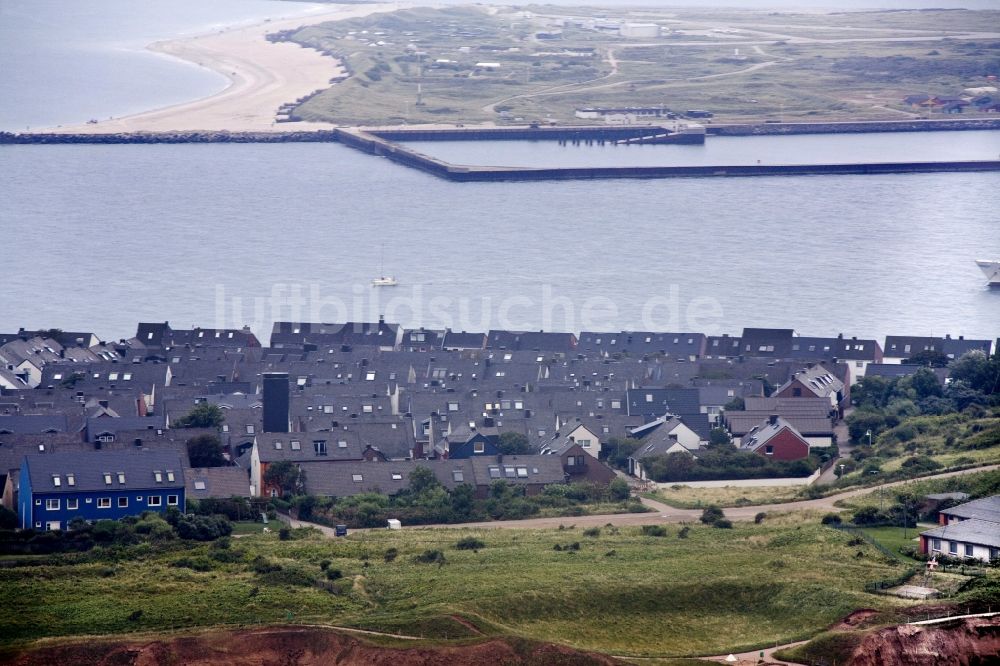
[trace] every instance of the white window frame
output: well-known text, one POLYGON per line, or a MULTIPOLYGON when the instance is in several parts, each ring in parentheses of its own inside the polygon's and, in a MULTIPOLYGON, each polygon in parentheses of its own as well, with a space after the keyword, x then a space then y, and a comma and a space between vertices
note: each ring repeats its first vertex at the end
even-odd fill
POLYGON ((51 499, 45 499, 45 507, 46 511, 56 511, 60 510, 61 503, 58 498, 51 499))
POLYGON ((121 496, 117 498, 117 508, 128 508, 129 504, 127 496, 121 496))
POLYGON ((103 498, 98 498, 97 507, 99 509, 110 509, 112 505, 110 497, 101 497, 103 498))
POLYGON ((152 507, 157 507, 162 506, 162 497, 158 495, 152 495, 147 497, 147 506, 152 507))

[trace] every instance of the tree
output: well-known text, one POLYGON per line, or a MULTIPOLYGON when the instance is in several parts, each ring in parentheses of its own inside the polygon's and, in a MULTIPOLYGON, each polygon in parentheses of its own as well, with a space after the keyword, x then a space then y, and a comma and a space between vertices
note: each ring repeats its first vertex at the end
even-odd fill
POLYGON ((961 381, 969 387, 985 394, 993 394, 1000 393, 1000 353, 989 358, 982 351, 974 350, 965 354, 951 363, 949 367, 949 373, 952 381, 961 381))
POLYGON ((710 433, 709 446, 728 445, 732 444, 732 438, 727 430, 723 428, 713 428, 710 433))
POLYGON ((422 495, 429 491, 437 488, 441 485, 433 471, 426 467, 422 466, 417 466, 409 475, 409 489, 412 494, 417 495, 422 495))
POLYGON ((941 352, 932 350, 925 350, 912 355, 910 358, 903 359, 902 364, 907 365, 920 365, 928 367, 935 367, 942 368, 948 366, 950 360, 947 355, 941 352))
POLYGON ((881 431, 885 429, 886 425, 885 419, 882 415, 877 413, 859 410, 851 414, 846 420, 851 439, 857 442, 869 443, 867 434, 870 430, 873 439, 881 431))
POLYGON ((745 409, 745 402, 744 398, 740 397, 735 397, 723 406, 723 410, 727 412, 730 411, 741 411, 745 409))
POLYGON ((297 466, 290 461, 279 461, 268 465, 264 475, 264 482, 269 485, 278 487, 283 495, 289 495, 304 494, 305 473, 297 466))
POLYGON ((620 501, 628 500, 630 493, 630 489, 628 484, 623 478, 616 478, 611 481, 608 487, 608 491, 609 495, 613 500, 620 501))
POLYGON ((610 438, 606 446, 602 447, 602 451, 607 453, 606 459, 609 465, 627 471, 628 459, 644 442, 644 440, 629 438, 610 438))
POLYGON ((929 368, 920 368, 910 379, 910 385, 915 390, 918 399, 925 399, 931 397, 939 397, 943 395, 941 383, 938 379, 937 375, 929 368))
POLYGON ((17 514, 3 506, 0 506, 0 529, 7 529, 5 530, 15 529, 17 525, 17 514))
POLYGON ((171 425, 177 428, 220 428, 224 421, 224 415, 221 409, 216 405, 205 402, 200 402, 186 415, 173 421, 171 425))
POLYGON ((187 448, 191 466, 196 468, 205 467, 218 467, 225 466, 227 462, 223 454, 222 442, 217 435, 206 434, 191 438, 187 442, 187 448))
POLYGON ((502 455, 522 455, 532 453, 529 438, 523 434, 511 431, 500 434, 498 447, 502 455))

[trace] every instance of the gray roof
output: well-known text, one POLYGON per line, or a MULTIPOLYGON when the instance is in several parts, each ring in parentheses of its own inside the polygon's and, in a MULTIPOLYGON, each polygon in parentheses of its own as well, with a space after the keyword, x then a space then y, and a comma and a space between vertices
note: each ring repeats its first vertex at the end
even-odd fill
MULTIPOLYGON (((989 521, 996 524, 1000 523, 1000 495, 993 496, 971 501, 942 511, 947 515, 966 519, 976 519, 989 521)), ((1000 525, 995 525, 994 529, 1000 532, 1000 525)))
POLYGON ((189 468, 184 470, 184 478, 187 497, 193 499, 243 497, 250 497, 250 483, 247 470, 236 467, 215 467, 213 468, 189 468))
POLYGON ((928 538, 955 541, 996 548, 1000 546, 1000 527, 996 522, 977 519, 969 519, 932 529, 921 533, 920 535, 928 538))
POLYGON ((116 452, 93 451, 85 453, 60 453, 31 454, 24 456, 32 486, 35 492, 57 493, 92 492, 106 490, 128 490, 170 488, 180 488, 185 485, 181 459, 176 453, 156 451, 116 452), (161 472, 161 481, 157 482, 155 476, 156 471, 161 472), (60 486, 55 486, 54 479, 57 475, 60 479, 60 486), (74 483, 70 485, 68 475, 72 475, 74 483), (169 481, 169 474, 173 474, 175 481, 169 481), (109 484, 105 475, 111 475, 109 484))
POLYGON ((518 485, 565 483, 565 474, 560 456, 544 455, 523 455, 519 456, 477 456, 467 459, 473 468, 476 485, 488 485, 499 479, 518 485))
POLYGON ((474 485, 475 481, 469 460, 436 460, 334 463, 306 462, 299 465, 305 474, 306 491, 310 494, 325 496, 344 497, 371 492, 391 495, 409 487, 409 475, 417 468, 421 467, 431 470, 440 483, 449 489, 465 483, 474 485))
POLYGON ((25 434, 67 431, 67 417, 62 414, 48 414, 46 415, 18 415, 0 416, 0 433, 15 434, 25 434))
POLYGON ((363 460, 364 447, 357 432, 350 431, 336 431, 332 432, 298 433, 259 433, 255 439, 260 461, 265 463, 286 460, 295 462, 318 461, 322 462, 335 461, 363 460), (322 441, 326 443, 326 453, 322 455, 316 453, 315 441, 322 441))
POLYGON ((755 451, 764 446, 773 438, 786 429, 801 439, 801 434, 785 419, 778 417, 774 423, 765 420, 761 422, 756 430, 753 430, 744 437, 740 444, 740 449, 744 450, 755 451))
MULTIPOLYGON (((783 414, 782 418, 790 424, 803 436, 832 436, 835 431, 829 418, 818 418, 793 414, 783 414)), ((727 412, 725 416, 727 427, 734 436, 740 437, 750 432, 753 428, 758 426, 770 416, 766 412, 727 412)))

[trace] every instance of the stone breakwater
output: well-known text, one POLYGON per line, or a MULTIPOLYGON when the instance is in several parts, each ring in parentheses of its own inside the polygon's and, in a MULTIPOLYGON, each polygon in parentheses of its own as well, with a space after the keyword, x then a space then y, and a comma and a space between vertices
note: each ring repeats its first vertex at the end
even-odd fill
MULTIPOLYGON (((523 128, 485 128, 422 130, 392 129, 346 129, 276 132, 232 132, 220 131, 148 132, 105 134, 26 133, 22 134, 0 133, 0 144, 139 144, 339 142, 347 146, 441 178, 457 182, 484 182, 644 178, 649 179, 676 178, 894 174, 940 172, 973 172, 1000 171, 1000 160, 968 160, 878 163, 622 167, 555 168, 476 167, 454 165, 418 152, 397 141, 419 138, 425 140, 476 140, 496 138, 597 142, 620 139, 631 133, 641 134, 650 132, 649 127, 601 127, 523 128)), ((896 131, 923 131, 1000 129, 1000 119, 972 119, 961 121, 929 121, 862 123, 823 123, 715 127, 711 130, 728 129, 730 136, 765 134, 844 133, 896 131)))
POLYGON ((0 132, 0 144, 33 144, 170 144, 193 143, 278 143, 301 142, 338 142, 336 130, 314 130, 309 131, 266 132, 189 131, 175 132, 149 132, 74 134, 68 133, 15 133, 0 132))
POLYGON ((895 121, 788 123, 738 124, 706 125, 707 134, 715 136, 757 136, 776 135, 858 133, 934 131, 991 130, 1000 130, 1000 118, 974 118, 953 120, 949 119, 895 121))

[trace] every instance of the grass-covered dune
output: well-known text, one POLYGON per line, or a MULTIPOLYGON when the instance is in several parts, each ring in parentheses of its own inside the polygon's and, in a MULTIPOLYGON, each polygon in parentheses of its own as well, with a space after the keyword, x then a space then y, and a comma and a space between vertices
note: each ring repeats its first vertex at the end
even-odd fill
POLYGON ((358 532, 346 539, 330 540, 306 529, 285 542, 273 534, 252 535, 217 544, 141 544, 120 550, 101 548, 82 554, 17 558, 0 569, 0 601, 5 609, 0 628, 3 644, 9 650, 43 637, 165 631, 178 628, 279 623, 326 624, 450 640, 504 635, 553 642, 614 655, 705 655, 748 649, 810 637, 858 607, 884 607, 893 601, 863 593, 864 582, 896 575, 903 569, 866 545, 847 545, 850 537, 797 514, 794 518, 770 518, 760 525, 738 523, 732 530, 700 525, 666 527, 666 536, 646 536, 637 528, 587 530, 419 530, 358 532))

